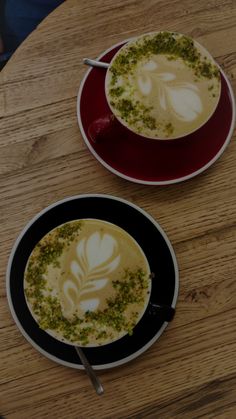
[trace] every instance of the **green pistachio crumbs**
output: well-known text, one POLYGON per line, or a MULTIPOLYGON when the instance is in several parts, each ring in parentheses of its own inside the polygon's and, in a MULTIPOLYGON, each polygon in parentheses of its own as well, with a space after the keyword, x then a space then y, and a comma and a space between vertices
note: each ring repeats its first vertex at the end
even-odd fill
POLYGON ((134 311, 131 314, 129 321, 126 318, 125 311, 130 304, 142 303, 144 301, 148 284, 145 274, 142 269, 138 269, 132 272, 127 269, 121 278, 112 282, 114 288, 116 292, 114 297, 107 299, 107 306, 104 310, 86 311, 84 320, 75 315, 73 320, 69 320, 63 316, 62 309, 58 298, 50 295, 46 292, 51 290, 47 289, 44 277, 50 264, 56 268, 58 265, 58 259, 61 255, 64 249, 72 243, 78 235, 81 225, 80 220, 75 222, 66 224, 56 230, 55 234, 50 234, 35 247, 34 252, 31 256, 26 270, 25 279, 27 286, 25 293, 27 300, 31 303, 32 309, 38 320, 39 326, 44 330, 48 329, 60 332, 66 340, 73 342, 78 342, 85 345, 89 342, 89 337, 94 336, 98 344, 108 338, 112 340, 114 333, 123 331, 131 334, 136 323, 139 313, 134 311), (109 333, 104 329, 109 328, 109 333))
POLYGON ((52 264, 53 267, 58 267, 58 260, 62 253, 65 248, 69 246, 71 242, 75 239, 82 225, 82 221, 73 221, 75 222, 70 222, 63 225, 47 235, 47 237, 39 242, 35 247, 33 253, 30 258, 27 267, 25 278, 26 281, 30 287, 27 292, 30 294, 30 289, 37 293, 37 295, 41 295, 41 292, 46 283, 46 282, 43 276, 46 273, 48 265, 52 264))
POLYGON ((143 42, 132 45, 127 49, 124 50, 123 53, 118 55, 112 64, 110 70, 112 73, 111 85, 115 85, 119 76, 132 72, 140 59, 153 55, 163 54, 168 56, 168 59, 172 60, 178 58, 182 58, 185 63, 194 69, 195 75, 198 77, 204 77, 210 79, 214 77, 219 77, 219 71, 216 65, 215 65, 205 57, 202 60, 201 55, 194 44, 194 41, 190 38, 184 35, 176 37, 174 33, 166 32, 161 32, 153 37, 146 36, 143 40, 143 42))
POLYGON ((41 240, 35 247, 33 252, 30 257, 25 274, 25 279, 27 286, 25 293, 27 300, 32 304, 33 312, 39 317, 40 328, 41 326, 44 330, 46 323, 49 328, 53 328, 57 325, 57 320, 61 315, 61 308, 56 298, 50 296, 45 296, 46 285, 46 281, 44 277, 50 264, 54 267, 59 267, 58 259, 62 254, 64 249, 70 245, 77 236, 79 230, 81 229, 82 223, 81 221, 74 221, 63 225, 47 235, 45 239, 41 240))
MULTIPOLYGON (((197 79, 203 78, 210 79, 215 77, 219 80, 220 76, 219 69, 206 57, 202 58, 192 39, 184 35, 177 37, 174 33, 166 32, 161 32, 153 37, 144 37, 143 41, 131 46, 118 55, 115 59, 110 69, 112 75, 110 84, 111 86, 109 92, 112 99, 111 105, 119 111, 121 118, 131 125, 135 125, 137 122, 142 121, 143 126, 151 130, 157 130, 159 127, 155 119, 149 115, 152 108, 145 107, 140 101, 132 101, 121 96, 124 92, 124 88, 120 86, 116 87, 116 83, 121 75, 132 74, 140 59, 147 58, 153 55, 162 54, 166 55, 169 60, 173 60, 180 57, 190 68, 192 68, 197 79)), ((174 128, 170 124, 166 124, 164 130, 167 136, 173 133, 174 128)))
MULTIPOLYGON (((139 312, 132 312, 131 320, 127 321, 125 314, 126 309, 131 305, 144 302, 144 292, 148 287, 148 282, 142 269, 138 269, 134 271, 126 270, 123 275, 122 279, 112 281, 113 288, 116 290, 115 296, 106 300, 107 306, 104 310, 88 311, 85 314, 86 320, 93 324, 95 334, 97 328, 103 326, 111 328, 117 332, 125 331, 130 335, 132 335, 134 327, 137 321, 139 312)), ((95 338, 99 340, 99 333, 95 338)), ((106 334, 105 330, 103 333, 106 334)))

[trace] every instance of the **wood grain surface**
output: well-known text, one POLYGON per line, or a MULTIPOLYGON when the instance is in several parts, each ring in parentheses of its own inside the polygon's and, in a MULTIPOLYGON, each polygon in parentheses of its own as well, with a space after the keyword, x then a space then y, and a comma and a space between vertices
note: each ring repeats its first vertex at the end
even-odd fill
POLYGON ((77 124, 76 99, 80 83, 87 69, 82 63, 83 56, 95 58, 112 45, 132 36, 151 31, 166 29, 180 32, 193 36, 207 48, 224 69, 235 91, 236 83, 236 0, 150 0, 146 1, 130 0, 68 0, 40 24, 15 53, 0 75, 0 246, 1 277, 0 286, 0 415, 10 419, 67 418, 71 419, 122 418, 236 419, 236 170, 236 149, 235 134, 223 155, 208 171, 186 182, 166 187, 137 185, 115 176, 98 163, 85 146, 77 124), (121 367, 99 373, 105 389, 103 397, 96 396, 85 373, 58 365, 39 354, 21 335, 10 314, 6 297, 5 276, 7 261, 15 239, 28 221, 46 206, 60 199, 82 193, 106 193, 127 199, 143 208, 160 223, 174 246, 180 270, 180 289, 175 319, 162 336, 149 350, 135 360, 121 367))

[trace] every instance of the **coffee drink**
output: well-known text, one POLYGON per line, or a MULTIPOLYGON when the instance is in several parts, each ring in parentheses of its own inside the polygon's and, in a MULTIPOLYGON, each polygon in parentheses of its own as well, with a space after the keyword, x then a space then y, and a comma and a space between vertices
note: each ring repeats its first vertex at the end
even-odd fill
POLYGON ((95 346, 112 342, 128 333, 132 334, 134 327, 145 312, 150 296, 151 284, 149 264, 142 250, 136 241, 124 229, 105 221, 94 219, 83 219, 69 222, 56 228, 43 237, 33 250, 29 258, 24 275, 24 287, 26 299, 30 312, 41 328, 57 339, 70 344, 84 346, 95 346))
POLYGON ((141 36, 125 44, 115 55, 107 71, 105 83, 105 90, 108 103, 113 113, 122 124, 136 133, 145 137, 156 139, 169 139, 178 138, 190 134, 202 126, 212 115, 218 103, 221 89, 220 72, 211 55, 200 45, 189 37, 177 33, 165 32, 159 32, 141 36))

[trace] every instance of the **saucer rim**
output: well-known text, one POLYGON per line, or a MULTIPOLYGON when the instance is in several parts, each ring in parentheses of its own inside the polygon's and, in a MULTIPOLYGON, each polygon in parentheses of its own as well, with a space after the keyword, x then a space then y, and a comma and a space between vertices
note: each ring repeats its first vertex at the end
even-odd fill
MULTIPOLYGON (((124 203, 124 204, 132 207, 138 211, 151 221, 155 227, 161 234, 170 252, 173 263, 175 275, 175 287, 171 307, 175 308, 177 301, 179 289, 179 271, 177 259, 172 245, 167 235, 157 221, 142 208, 125 199, 111 195, 105 194, 81 194, 65 198, 54 203, 48 206, 39 212, 27 223, 18 236, 12 248, 8 261, 6 273, 6 294, 9 308, 13 319, 17 327, 24 337, 36 350, 47 358, 59 364, 76 369, 84 370, 83 365, 76 364, 65 361, 53 355, 41 348, 28 334, 19 320, 14 308, 11 296, 10 281, 11 268, 14 256, 22 238, 30 227, 44 214, 54 208, 66 202, 86 198, 105 198, 110 199, 124 203)), ((165 321, 154 337, 146 344, 142 348, 128 356, 117 361, 106 364, 94 365, 93 368, 97 370, 103 370, 120 366, 133 360, 146 351, 161 335, 168 325, 165 321)))
MULTIPOLYGON (((220 157, 224 152, 230 141, 232 137, 235 126, 236 120, 236 105, 233 90, 229 80, 225 73, 217 62, 219 69, 227 84, 229 91, 231 101, 232 105, 232 115, 230 127, 228 134, 224 141, 223 145, 213 158, 206 164, 197 170, 192 172, 187 175, 168 180, 145 180, 126 175, 111 166, 104 160, 100 156, 95 150, 91 144, 83 127, 82 121, 80 113, 80 107, 83 89, 87 79, 90 73, 93 69, 93 67, 89 68, 85 74, 82 80, 78 91, 77 98, 77 107, 76 111, 77 115, 77 121, 84 141, 89 150, 96 159, 108 170, 114 174, 124 179, 135 183, 147 185, 169 185, 179 183, 190 179, 202 173, 214 164, 220 157)), ((103 58, 107 53, 129 41, 135 40, 138 37, 132 37, 116 44, 107 49, 100 54, 95 60, 99 60, 103 58)), ((175 139, 171 141, 179 141, 175 139)))

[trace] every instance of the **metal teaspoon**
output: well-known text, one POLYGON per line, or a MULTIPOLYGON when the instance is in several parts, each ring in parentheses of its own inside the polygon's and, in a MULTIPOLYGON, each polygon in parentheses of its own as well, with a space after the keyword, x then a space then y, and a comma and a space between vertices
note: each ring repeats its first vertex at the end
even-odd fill
POLYGON ((86 372, 90 379, 95 389, 97 394, 100 395, 104 393, 104 390, 102 384, 101 384, 99 379, 95 373, 95 372, 89 362, 83 351, 80 347, 75 346, 75 349, 84 367, 86 372))
POLYGON ((90 59, 88 58, 84 58, 83 61, 83 63, 93 67, 107 68, 109 67, 109 63, 102 62, 95 60, 90 59))

